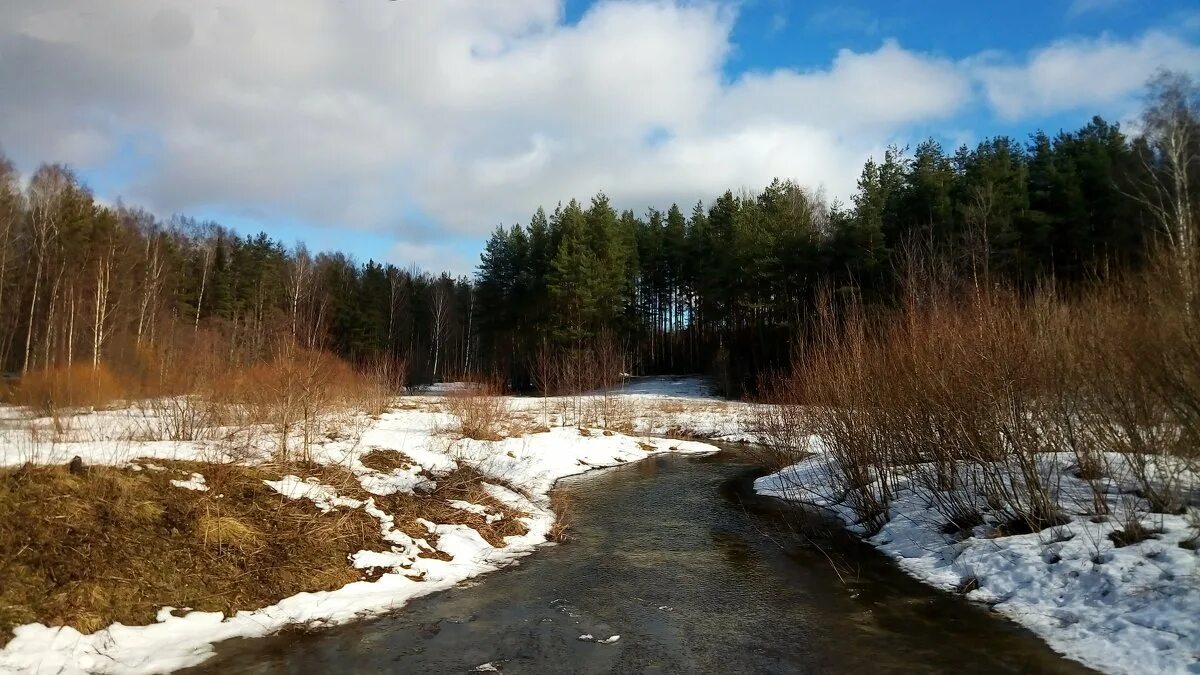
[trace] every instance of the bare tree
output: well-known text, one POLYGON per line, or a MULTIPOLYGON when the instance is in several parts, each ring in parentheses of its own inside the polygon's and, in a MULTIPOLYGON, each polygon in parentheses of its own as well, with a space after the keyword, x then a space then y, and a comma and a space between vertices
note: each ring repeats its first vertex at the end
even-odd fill
POLYGON ((117 251, 117 233, 114 227, 105 227, 102 232, 103 240, 99 242, 96 256, 92 335, 92 366, 94 371, 99 368, 101 354, 105 343, 108 338, 111 311, 110 300, 112 285, 112 273, 117 251))
POLYGON ((1200 88, 1189 74, 1161 70, 1148 83, 1148 104, 1143 116, 1145 151, 1141 153, 1146 169, 1146 176, 1138 196, 1155 216, 1172 248, 1181 280, 1185 287, 1186 300, 1189 311, 1194 309, 1197 288, 1195 271, 1197 249, 1196 216, 1191 202, 1193 189, 1189 176, 1193 167, 1200 159, 1200 88))
POLYGON ((396 340, 397 318, 405 308, 406 298, 404 292, 404 278, 399 269, 392 265, 388 265, 386 272, 389 284, 388 342, 388 353, 396 353, 396 340))
POLYGON ((141 210, 125 210, 123 215, 129 228, 142 231, 145 238, 145 242, 143 275, 136 328, 136 344, 140 347, 149 332, 149 341, 153 342, 154 315, 158 308, 158 299, 166 272, 166 257, 162 250, 164 235, 151 214, 141 210))
POLYGON ((452 282, 448 277, 444 276, 433 281, 432 298, 432 337, 434 344, 433 375, 436 381, 439 373, 440 348, 446 334, 450 317, 452 282))
POLYGON ((972 282, 977 292, 981 290, 981 274, 983 289, 990 285, 990 263, 991 253, 990 249, 991 235, 989 231, 989 224, 996 205, 997 198, 995 182, 990 179, 985 179, 980 184, 972 186, 963 209, 963 214, 968 226, 964 236, 964 246, 971 270, 972 282))
POLYGON ((471 369, 471 345, 473 316, 474 312, 475 296, 474 286, 470 284, 466 284, 469 305, 468 306, 467 321, 465 333, 464 360, 463 371, 469 373, 471 369))
POLYGON ((42 278, 48 262, 51 246, 58 238, 66 200, 75 183, 74 175, 64 165, 41 165, 30 181, 28 201, 30 205, 34 260, 34 270, 32 291, 30 298, 22 367, 22 374, 28 373, 33 349, 33 337, 35 330, 36 310, 39 302, 42 278))
POLYGON ((531 365, 531 371, 535 385, 541 394, 543 414, 543 425, 550 427, 547 398, 557 386, 557 378, 559 361, 556 353, 549 344, 544 335, 531 365))
POLYGON ((307 296, 313 273, 313 265, 311 257, 303 243, 298 243, 295 248, 288 271, 289 298, 291 319, 291 336, 293 341, 298 340, 298 322, 301 300, 307 296))
POLYGON ((190 219, 181 219, 199 256, 199 268, 200 276, 195 309, 193 317, 193 332, 198 331, 215 255, 217 236, 217 226, 211 222, 198 224, 190 219))

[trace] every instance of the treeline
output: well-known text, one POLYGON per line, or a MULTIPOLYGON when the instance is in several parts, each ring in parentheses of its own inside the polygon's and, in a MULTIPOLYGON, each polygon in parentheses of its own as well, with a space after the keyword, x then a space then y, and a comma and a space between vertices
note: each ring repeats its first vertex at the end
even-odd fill
POLYGON ((1051 137, 1039 131, 1025 145, 1001 136, 949 154, 929 139, 911 152, 895 147, 865 166, 852 204, 828 203, 820 194, 779 179, 759 192, 727 192, 708 205, 696 204, 687 215, 677 206, 639 216, 630 211, 616 212, 602 193, 585 206, 573 200, 547 214, 539 208, 528 226, 496 230, 487 245, 479 275, 481 337, 488 357, 501 362, 511 358, 516 372, 546 340, 564 347, 588 344, 604 331, 614 332, 634 357, 635 368, 644 372, 692 372, 716 366, 749 375, 786 357, 792 340, 809 319, 820 289, 857 294, 869 305, 895 303, 905 256, 933 257, 979 284, 1001 284, 1027 288, 1049 278, 1066 287, 1140 265, 1154 233, 1153 216, 1133 194, 1144 180, 1143 148, 1099 117, 1080 130, 1051 137))
POLYGON ((229 367, 271 359, 284 343, 333 352, 352 363, 365 364, 385 356, 406 364, 408 381, 425 383, 448 372, 459 373, 471 368, 473 287, 470 281, 372 262, 361 264, 341 253, 310 254, 301 244, 290 248, 264 234, 242 237, 216 224, 177 216, 164 223, 141 209, 100 204, 67 166, 42 165, 24 187, 11 162, 0 156, 0 355, 0 368, 9 375, 82 366, 108 366, 135 380, 158 377, 175 365, 193 362, 202 355, 222 360, 229 367))

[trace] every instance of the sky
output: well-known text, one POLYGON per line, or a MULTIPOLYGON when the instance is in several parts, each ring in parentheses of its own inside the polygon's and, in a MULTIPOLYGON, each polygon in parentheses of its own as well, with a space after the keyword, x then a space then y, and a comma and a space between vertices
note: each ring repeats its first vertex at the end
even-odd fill
POLYGON ((0 7, 0 148, 28 175, 42 162, 69 163, 100 200, 139 205, 164 218, 177 213, 320 250, 342 250, 359 258, 471 274, 488 234, 497 226, 528 221, 536 207, 605 192, 619 208, 645 209, 710 200, 727 189, 762 188, 774 177, 789 178, 846 201, 865 161, 891 144, 912 145, 931 136, 950 149, 1001 133, 1023 140, 1034 130, 1076 129, 1097 114, 1135 130, 1143 84, 1160 66, 1200 74, 1200 6, 1181 0, 1042 0, 1031 2, 712 0, 5 0, 0 7))

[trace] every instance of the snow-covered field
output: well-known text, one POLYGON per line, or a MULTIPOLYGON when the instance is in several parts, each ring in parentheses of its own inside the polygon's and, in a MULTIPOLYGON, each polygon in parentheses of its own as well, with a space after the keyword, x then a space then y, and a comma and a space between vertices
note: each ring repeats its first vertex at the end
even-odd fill
MULTIPOLYGON (((546 542, 555 518, 549 507, 549 492, 558 478, 638 460, 660 452, 711 453, 717 448, 704 443, 643 435, 668 431, 734 439, 744 434, 739 413, 744 407, 708 397, 696 380, 665 379, 637 383, 636 388, 617 397, 510 398, 511 417, 528 425, 530 432, 497 441, 460 440, 444 432, 455 422, 438 395, 404 397, 376 420, 361 415, 346 421, 346 433, 312 447, 315 461, 345 467, 357 476, 367 493, 385 495, 422 489, 424 483, 466 464, 497 484, 484 484, 489 496, 521 513, 527 534, 507 537, 503 546, 493 547, 476 531, 464 525, 422 521, 435 545, 394 528, 391 517, 369 500, 350 499, 312 477, 290 475, 266 484, 287 498, 312 500, 320 510, 361 508, 377 519, 390 550, 362 551, 352 557, 355 567, 389 570, 375 581, 358 581, 332 592, 302 593, 254 611, 242 611, 233 616, 163 607, 155 624, 134 627, 116 624, 86 636, 72 628, 31 624, 15 628, 15 636, 0 652, 0 671, 63 673, 88 672, 153 673, 199 664, 212 653, 213 643, 235 637, 258 637, 292 625, 313 627, 336 624, 397 609, 413 598, 451 587, 466 579, 504 567, 546 542), (364 466, 359 458, 375 449, 399 450, 413 464, 384 474, 364 466), (617 410, 629 434, 577 427, 573 421, 586 409, 591 414, 603 404, 615 426, 617 410), (422 550, 436 548, 446 560, 418 556, 422 550)), ((23 411, 0 407, 0 465, 66 462, 78 455, 87 464, 129 466, 144 470, 164 470, 152 460, 229 460, 227 448, 217 441, 155 441, 147 411, 131 407, 76 415, 66 420, 31 419, 23 411)), ((257 452, 269 457, 271 434, 265 433, 237 451, 252 463, 257 452)), ((207 490, 202 474, 184 475, 171 483, 176 489, 207 490)), ((456 501, 449 506, 495 519, 482 505, 456 501)))
MULTIPOLYGON (((867 541, 892 558, 910 575, 944 590, 968 591, 967 598, 984 603, 1037 633, 1056 651, 1101 671, 1115 673, 1200 673, 1200 554, 1179 544, 1198 534, 1185 515, 1147 514, 1143 505, 1131 504, 1129 487, 1112 483, 1107 499, 1113 515, 1133 507, 1143 509, 1139 515, 1145 527, 1162 529, 1152 538, 1119 548, 1108 536, 1123 527, 1120 516, 1096 523, 1086 515, 1066 513, 1067 523, 1037 533, 996 537, 995 522, 986 522, 964 536, 944 533, 945 518, 937 513, 925 492, 909 482, 891 503, 888 522, 867 541)), ((833 482, 829 456, 818 453, 792 466, 755 482, 757 492, 823 507, 838 515, 853 530, 856 517, 833 482)), ((1082 503, 1090 499, 1090 488, 1069 470, 1069 455, 1046 457, 1044 470, 1058 477, 1059 504, 1082 503)))

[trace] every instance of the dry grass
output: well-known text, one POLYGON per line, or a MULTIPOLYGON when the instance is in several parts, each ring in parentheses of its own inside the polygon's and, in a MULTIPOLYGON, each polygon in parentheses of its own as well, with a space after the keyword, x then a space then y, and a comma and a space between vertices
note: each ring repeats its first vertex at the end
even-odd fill
POLYGON ((573 508, 569 497, 563 490, 556 490, 551 493, 550 508, 555 516, 555 520, 548 534, 548 539, 553 542, 562 543, 570 540, 573 517, 573 508))
POLYGON ((75 407, 102 407, 127 397, 129 389, 128 383, 122 382, 105 364, 95 368, 88 364, 69 367, 64 366, 41 370, 35 370, 22 377, 5 398, 6 402, 27 406, 43 414, 52 415, 61 409, 75 407))
MULTIPOLYGON (((0 642, 8 640, 12 626, 33 622, 71 626, 88 633, 118 621, 132 626, 151 622, 162 605, 228 613, 259 608, 300 592, 336 589, 365 576, 350 566, 348 556, 362 549, 387 550, 377 521, 360 509, 342 509, 323 515, 309 501, 286 499, 263 484, 263 479, 277 479, 286 471, 317 478, 344 496, 362 500, 370 497, 350 471, 340 466, 294 463, 282 468, 158 461, 167 471, 91 467, 75 476, 64 467, 26 467, 0 472, 0 579, 0 642), (169 481, 193 472, 205 475, 209 491, 200 492, 169 486, 169 481)), ((528 532, 516 513, 487 494, 482 486, 483 476, 468 467, 437 478, 437 488, 429 494, 399 494, 374 498, 379 507, 394 517, 396 527, 416 538, 437 541, 417 519, 473 527, 493 546, 504 546, 504 538, 528 532), (449 500, 469 501, 503 517, 490 523, 485 516, 449 506, 449 500)), ((406 461, 395 451, 374 451, 366 461, 374 468, 385 471, 406 461)), ((442 552, 424 552, 424 556, 447 558, 442 552)))
POLYGON ((1111 532, 1108 537, 1118 548, 1132 545, 1156 537, 1162 531, 1151 527, 1148 527, 1135 516, 1128 519, 1122 529, 1111 532))
POLYGON ((360 462, 368 468, 384 473, 388 473, 396 469, 406 469, 414 464, 412 460, 399 451, 382 449, 373 449, 360 457, 360 462))
POLYGON ((200 398, 210 411, 210 422, 223 427, 245 430, 241 437, 251 436, 258 430, 269 429, 275 438, 275 461, 280 464, 309 461, 312 445, 327 437, 341 435, 345 424, 364 413, 377 416, 390 404, 392 394, 403 378, 398 373, 404 366, 389 361, 378 363, 365 371, 357 369, 327 352, 303 349, 285 343, 270 360, 243 368, 227 369, 200 386, 200 398))
POLYGON ((171 471, 161 472, 95 467, 73 476, 63 467, 28 467, 0 472, 0 547, 5 553, 0 565, 0 631, 31 622, 71 626, 88 633, 116 621, 131 625, 150 623, 162 605, 226 612, 258 608, 303 591, 333 590, 362 576, 347 563, 347 555, 365 548, 382 549, 378 523, 358 509, 321 514, 308 501, 284 499, 261 482, 279 475, 265 470, 224 465, 170 463, 171 471), (198 492, 169 486, 168 481, 193 470, 206 476, 210 491, 198 492))
POLYGON ((476 386, 445 396, 446 410, 457 419, 451 431, 460 437, 478 440, 494 441, 501 440, 509 435, 512 416, 510 403, 504 395, 503 387, 496 383, 481 383, 476 386))
POLYGON ((56 425, 69 425, 69 408, 106 406, 118 401, 132 401, 144 421, 131 437, 140 440, 218 440, 232 453, 263 445, 259 441, 268 435, 275 441, 275 462, 308 461, 312 444, 324 438, 344 436, 349 426, 365 424, 368 416, 377 417, 392 404, 394 394, 402 389, 405 367, 402 359, 380 359, 359 369, 325 351, 305 349, 284 340, 267 359, 251 363, 228 363, 201 331, 175 349, 140 348, 115 371, 103 364, 93 370, 90 364, 34 371, 1 392, 3 401, 27 406, 54 419, 56 425))

